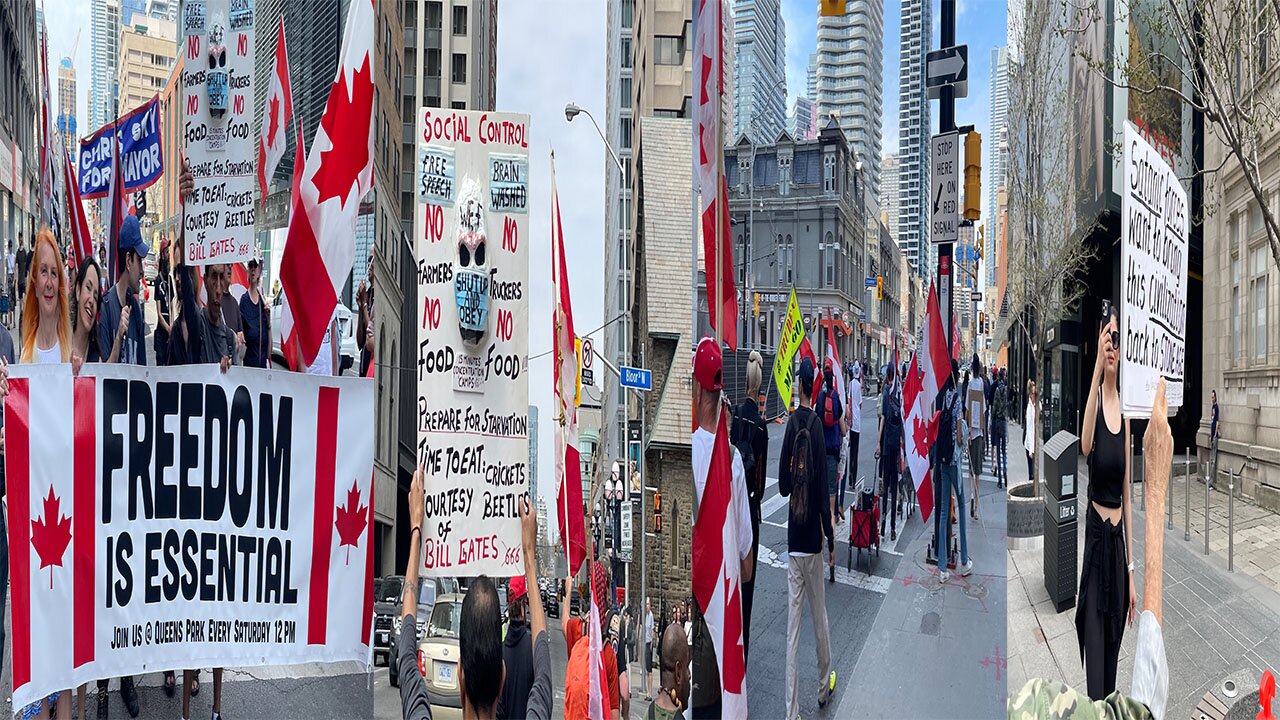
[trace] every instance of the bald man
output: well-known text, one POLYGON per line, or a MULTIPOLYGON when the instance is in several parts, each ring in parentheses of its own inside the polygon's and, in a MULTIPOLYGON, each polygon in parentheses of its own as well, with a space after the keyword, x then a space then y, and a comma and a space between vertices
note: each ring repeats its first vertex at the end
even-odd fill
POLYGON ((683 709, 688 706, 691 684, 688 639, 682 626, 678 622, 668 625, 661 638, 661 688, 655 701, 651 706, 648 716, 651 720, 684 720, 683 709))

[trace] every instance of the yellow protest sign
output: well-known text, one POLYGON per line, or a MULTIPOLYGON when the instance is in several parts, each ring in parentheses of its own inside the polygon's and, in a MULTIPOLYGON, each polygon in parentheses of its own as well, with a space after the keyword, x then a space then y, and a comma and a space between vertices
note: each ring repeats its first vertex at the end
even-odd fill
POLYGON ((775 384, 785 407, 790 407, 792 399, 793 365, 794 355, 804 338, 805 332, 803 320, 793 287, 790 295, 786 314, 784 318, 778 345, 778 351, 773 368, 775 384))

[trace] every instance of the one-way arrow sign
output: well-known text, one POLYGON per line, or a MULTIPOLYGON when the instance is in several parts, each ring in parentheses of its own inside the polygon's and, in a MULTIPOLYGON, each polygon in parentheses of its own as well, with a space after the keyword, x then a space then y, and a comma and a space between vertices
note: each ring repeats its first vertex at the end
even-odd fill
POLYGON ((945 86, 953 86, 955 99, 967 97, 967 45, 957 45, 927 52, 927 62, 926 85, 929 98, 936 99, 940 97, 940 89, 945 86))

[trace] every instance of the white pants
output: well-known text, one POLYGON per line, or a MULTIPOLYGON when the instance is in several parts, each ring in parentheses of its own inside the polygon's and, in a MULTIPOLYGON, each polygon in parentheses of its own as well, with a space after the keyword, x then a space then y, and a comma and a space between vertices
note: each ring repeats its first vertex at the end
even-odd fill
POLYGON ((806 557, 788 556, 788 577, 789 599, 787 633, 787 661, 785 681, 788 720, 799 719, 799 692, 797 674, 797 656, 799 641, 801 613, 803 601, 807 596, 815 633, 820 688, 828 682, 830 667, 829 629, 825 604, 824 572, 826 556, 820 552, 806 557))

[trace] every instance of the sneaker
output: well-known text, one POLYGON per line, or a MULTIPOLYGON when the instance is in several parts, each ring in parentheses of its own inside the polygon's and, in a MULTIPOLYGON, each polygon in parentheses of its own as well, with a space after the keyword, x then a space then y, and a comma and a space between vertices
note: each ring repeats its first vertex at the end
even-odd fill
POLYGON ((896 529, 891 529, 890 540, 891 541, 896 541, 896 529))
POLYGON ((957 574, 962 577, 968 577, 972 572, 973 564, 971 558, 970 560, 961 565, 957 570, 957 574))
POLYGON ((211 715, 211 720, 222 720, 222 718, 221 714, 217 711, 213 711, 211 715))
POLYGON ((830 700, 834 692, 836 681, 836 674, 834 670, 830 673, 827 683, 820 690, 818 698, 819 706, 824 707, 830 700))
POLYGON ((139 714, 139 708, 137 694, 133 677, 127 676, 120 679, 121 691, 121 697, 131 718, 136 718, 139 714))
POLYGON ((944 584, 948 582, 950 575, 947 570, 942 570, 939 575, 940 583, 944 584))

